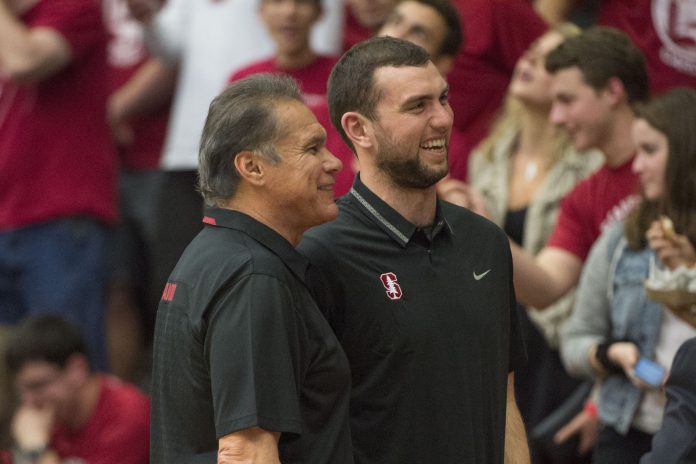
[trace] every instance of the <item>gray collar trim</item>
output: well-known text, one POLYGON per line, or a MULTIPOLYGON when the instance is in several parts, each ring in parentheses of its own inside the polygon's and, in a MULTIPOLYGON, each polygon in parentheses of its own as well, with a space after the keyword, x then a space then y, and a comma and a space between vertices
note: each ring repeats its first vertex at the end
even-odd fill
POLYGON ((403 242, 402 244, 405 245, 409 242, 409 238, 404 235, 399 229, 383 217, 372 205, 353 188, 351 188, 349 193, 355 197, 375 218, 392 232, 397 238, 403 242))

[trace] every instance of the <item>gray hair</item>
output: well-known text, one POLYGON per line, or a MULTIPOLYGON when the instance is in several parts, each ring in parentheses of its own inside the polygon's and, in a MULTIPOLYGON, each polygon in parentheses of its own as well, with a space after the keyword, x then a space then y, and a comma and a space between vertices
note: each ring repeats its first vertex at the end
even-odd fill
POLYGON ((280 158, 274 147, 275 142, 284 135, 275 115, 274 106, 282 100, 293 100, 302 101, 300 91, 295 80, 287 76, 260 73, 232 83, 228 88, 212 101, 203 130, 199 152, 198 189, 207 205, 216 206, 233 197, 241 180, 233 162, 235 155, 243 151, 253 151, 273 163, 279 162, 280 158))

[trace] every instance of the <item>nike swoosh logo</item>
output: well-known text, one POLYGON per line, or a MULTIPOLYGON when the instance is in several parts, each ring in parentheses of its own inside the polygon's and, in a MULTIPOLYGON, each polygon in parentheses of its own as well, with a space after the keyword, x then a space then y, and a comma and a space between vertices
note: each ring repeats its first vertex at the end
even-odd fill
POLYGON ((480 280, 488 274, 491 270, 491 269, 488 270, 480 274, 476 274, 475 270, 473 273, 473 275, 474 279, 478 281, 479 280, 480 280))

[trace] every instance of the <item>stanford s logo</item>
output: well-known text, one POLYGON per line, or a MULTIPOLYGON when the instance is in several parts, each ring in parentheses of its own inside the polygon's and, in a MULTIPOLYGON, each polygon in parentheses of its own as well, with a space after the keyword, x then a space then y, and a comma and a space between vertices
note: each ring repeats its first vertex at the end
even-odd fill
POLYGON ((390 300, 399 300, 402 296, 402 291, 400 286, 397 282, 397 278, 395 274, 391 272, 387 272, 380 275, 380 279, 383 285, 386 290, 386 294, 390 300))

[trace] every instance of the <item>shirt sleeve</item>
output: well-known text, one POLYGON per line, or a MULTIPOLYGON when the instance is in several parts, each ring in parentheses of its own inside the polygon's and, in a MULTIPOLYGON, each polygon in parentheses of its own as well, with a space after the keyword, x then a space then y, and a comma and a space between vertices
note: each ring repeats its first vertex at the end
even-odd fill
POLYGON ((570 375, 591 377, 595 375, 588 359, 589 352, 592 347, 607 340, 610 334, 611 323, 610 319, 611 305, 609 297, 609 287, 611 283, 610 260, 608 247, 613 233, 618 233, 614 228, 610 228, 600 237, 591 251, 582 273, 576 296, 574 307, 570 318, 562 331, 560 351, 563 362, 570 375))
POLYGON ((90 0, 53 0, 44 2, 39 5, 40 10, 36 18, 31 23, 31 27, 46 27, 54 30, 62 36, 69 44, 74 59, 79 59, 93 49, 95 45, 101 45, 101 41, 105 39, 106 33, 102 21, 102 13, 98 2, 90 0))
POLYGON ((300 366, 300 344, 301 330, 296 322, 292 293, 285 283, 272 276, 253 274, 241 279, 219 297, 210 314, 205 344, 205 354, 210 365, 211 385, 216 431, 218 437, 250 427, 260 427, 268 431, 296 433, 301 433, 301 419, 299 402, 300 366))
POLYGON ((590 200, 586 191, 587 181, 581 181, 561 202, 557 224, 546 246, 559 248, 567 251, 577 256, 580 260, 584 262, 594 241, 588 239, 588 227, 591 227, 592 221, 583 212, 592 210, 593 206, 586 203, 590 200))

